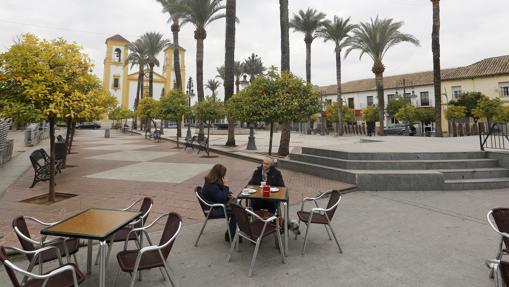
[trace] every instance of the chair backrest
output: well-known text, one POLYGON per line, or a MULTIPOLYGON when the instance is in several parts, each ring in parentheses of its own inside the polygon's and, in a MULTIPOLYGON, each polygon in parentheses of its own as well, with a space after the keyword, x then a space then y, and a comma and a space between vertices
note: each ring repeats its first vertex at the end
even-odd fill
POLYGON ((202 193, 202 187, 200 186, 196 186, 194 190, 201 208, 205 216, 206 216, 206 212, 209 211, 210 208, 203 202, 208 202, 204 197, 202 193))
POLYGON ((251 238, 253 238, 249 216, 244 207, 240 205, 235 203, 231 203, 230 206, 232 209, 233 214, 236 220, 239 230, 241 231, 251 238))
POLYGON ((5 264, 5 261, 9 260, 6 254, 5 249, 3 246, 0 246, 0 262, 2 262, 7 273, 14 287, 21 287, 21 286, 17 278, 14 270, 9 266, 5 264))
POLYGON ((67 151, 66 143, 64 142, 58 142, 56 143, 55 144, 55 159, 57 160, 61 160, 65 158, 67 151))
POLYGON ((139 211, 145 216, 142 221, 142 226, 144 225, 152 208, 153 202, 152 198, 148 197, 144 197, 139 211))
MULTIPOLYGON (((509 235, 509 208, 494 208, 496 209, 492 209, 492 216, 495 223, 497 227, 500 232, 508 233, 509 235)), ((509 238, 508 238, 504 236, 503 239, 506 248, 509 248, 509 238)))
POLYGON ((509 286, 509 262, 504 261, 500 261, 500 263, 499 268, 503 283, 502 287, 503 286, 509 286))
MULTIPOLYGON (((19 216, 15 218, 14 218, 12 223, 12 227, 17 229, 25 236, 29 238, 31 238, 26 222, 23 216, 19 216)), ((27 241, 20 236, 16 233, 21 245, 24 250, 31 251, 35 250, 35 249, 34 245, 30 242, 27 241)))
POLYGON ((30 158, 31 163, 34 168, 39 168, 42 166, 40 162, 42 159, 45 163, 46 160, 41 150, 36 150, 32 152, 29 158, 30 158))
MULTIPOLYGON (((171 238, 179 232, 181 225, 182 219, 180 215, 176 213, 172 212, 167 215, 169 216, 168 217, 160 240, 159 246, 163 245, 168 242, 171 238)), ((166 260, 171 250, 174 243, 174 241, 161 250, 165 260, 166 260)))
POLYGON ((41 152, 41 153, 46 163, 49 163, 50 159, 49 155, 46 151, 46 150, 42 148, 38 150, 41 152))
POLYGON ((328 209, 336 205, 336 206, 329 211, 326 212, 329 219, 330 220, 332 220, 333 217, 337 208, 337 206, 336 204, 341 200, 341 195, 339 191, 337 190, 332 190, 330 196, 329 201, 327 205, 326 209, 328 209))

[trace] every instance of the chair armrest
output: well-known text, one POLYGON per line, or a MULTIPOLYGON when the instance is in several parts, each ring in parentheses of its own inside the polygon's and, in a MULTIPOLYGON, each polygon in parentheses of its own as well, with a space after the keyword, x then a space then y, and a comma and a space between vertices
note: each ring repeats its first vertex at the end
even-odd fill
POLYGON ((124 245, 124 251, 127 250, 127 246, 129 241, 130 234, 133 232, 146 232, 146 230, 150 228, 158 221, 162 218, 168 216, 168 214, 163 214, 155 219, 153 222, 148 225, 144 227, 134 228, 129 231, 126 237, 126 239, 124 245))
POLYGON ((59 223, 62 221, 50 222, 51 223, 44 222, 34 217, 28 216, 24 216, 25 221, 27 219, 37 223, 42 224, 40 225, 51 226, 59 223))
POLYGON ((119 210, 123 211, 126 211, 133 207, 135 205, 143 200, 144 199, 140 199, 136 201, 132 203, 132 204, 125 208, 119 210))
POLYGON ((509 238, 509 234, 504 232, 499 231, 499 230, 492 221, 490 215, 492 214, 493 210, 490 210, 487 215, 487 220, 492 229, 497 233, 503 237, 508 238, 509 238))
POLYGON ((246 208, 246 212, 251 215, 255 217, 257 219, 265 223, 271 222, 277 219, 278 217, 274 215, 269 218, 265 219, 264 219, 254 212, 246 208))
POLYGON ((37 246, 41 246, 41 242, 36 241, 26 236, 21 232, 19 230, 17 227, 14 227, 14 230, 16 234, 24 240, 29 242, 37 246))
POLYGON ((314 213, 319 213, 328 211, 328 209, 320 208, 312 208, 311 212, 314 213))
POLYGON ((313 200, 314 201, 320 199, 326 195, 330 193, 330 191, 325 191, 327 192, 324 192, 315 197, 307 197, 303 198, 303 201, 309 201, 313 200))
POLYGON ((14 247, 5 247, 6 249, 10 249, 25 255, 33 255, 34 258, 38 256, 41 253, 50 250, 54 249, 56 252, 58 260, 61 265, 63 264, 61 254, 59 248, 58 248, 55 246, 47 246, 35 250, 29 251, 14 247))

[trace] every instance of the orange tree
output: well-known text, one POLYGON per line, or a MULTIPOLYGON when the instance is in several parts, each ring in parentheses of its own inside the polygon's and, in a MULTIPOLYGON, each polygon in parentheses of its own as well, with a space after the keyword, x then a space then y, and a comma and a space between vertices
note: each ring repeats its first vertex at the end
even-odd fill
MULTIPOLYGON (((48 120, 50 127, 50 175, 48 201, 55 201, 55 121, 76 117, 80 114, 92 114, 102 109, 92 106, 99 103, 96 99, 89 99, 98 93, 97 89, 101 85, 88 85, 94 81, 99 81, 89 73, 93 67, 88 56, 83 53, 81 47, 74 43, 70 43, 60 38, 51 41, 41 40, 33 34, 25 34, 4 53, 0 54, 0 70, 2 74, 0 86, 6 86, 15 87, 12 93, 7 92, 2 97, 2 102, 10 102, 10 105, 2 105, 2 114, 13 117, 17 117, 20 110, 25 109, 31 121, 48 120)), ((105 99, 109 96, 103 93, 105 99)))

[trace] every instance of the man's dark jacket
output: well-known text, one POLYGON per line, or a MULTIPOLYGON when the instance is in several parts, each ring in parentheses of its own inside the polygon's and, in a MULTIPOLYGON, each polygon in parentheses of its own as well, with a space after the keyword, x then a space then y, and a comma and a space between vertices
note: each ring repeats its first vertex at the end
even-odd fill
MULTIPOLYGON (((267 175, 267 181, 266 181, 268 185, 278 187, 284 187, 285 185, 281 172, 274 167, 270 167, 269 171, 267 175)), ((248 184, 251 185, 261 185, 263 168, 264 167, 260 166, 254 171, 253 175, 248 184)))

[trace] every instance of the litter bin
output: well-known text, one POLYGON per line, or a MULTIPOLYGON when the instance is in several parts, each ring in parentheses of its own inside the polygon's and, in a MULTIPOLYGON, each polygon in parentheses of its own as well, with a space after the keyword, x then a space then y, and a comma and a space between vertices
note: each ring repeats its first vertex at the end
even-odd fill
POLYGON ((110 138, 110 129, 108 128, 105 129, 105 133, 104 137, 106 138, 110 138))

